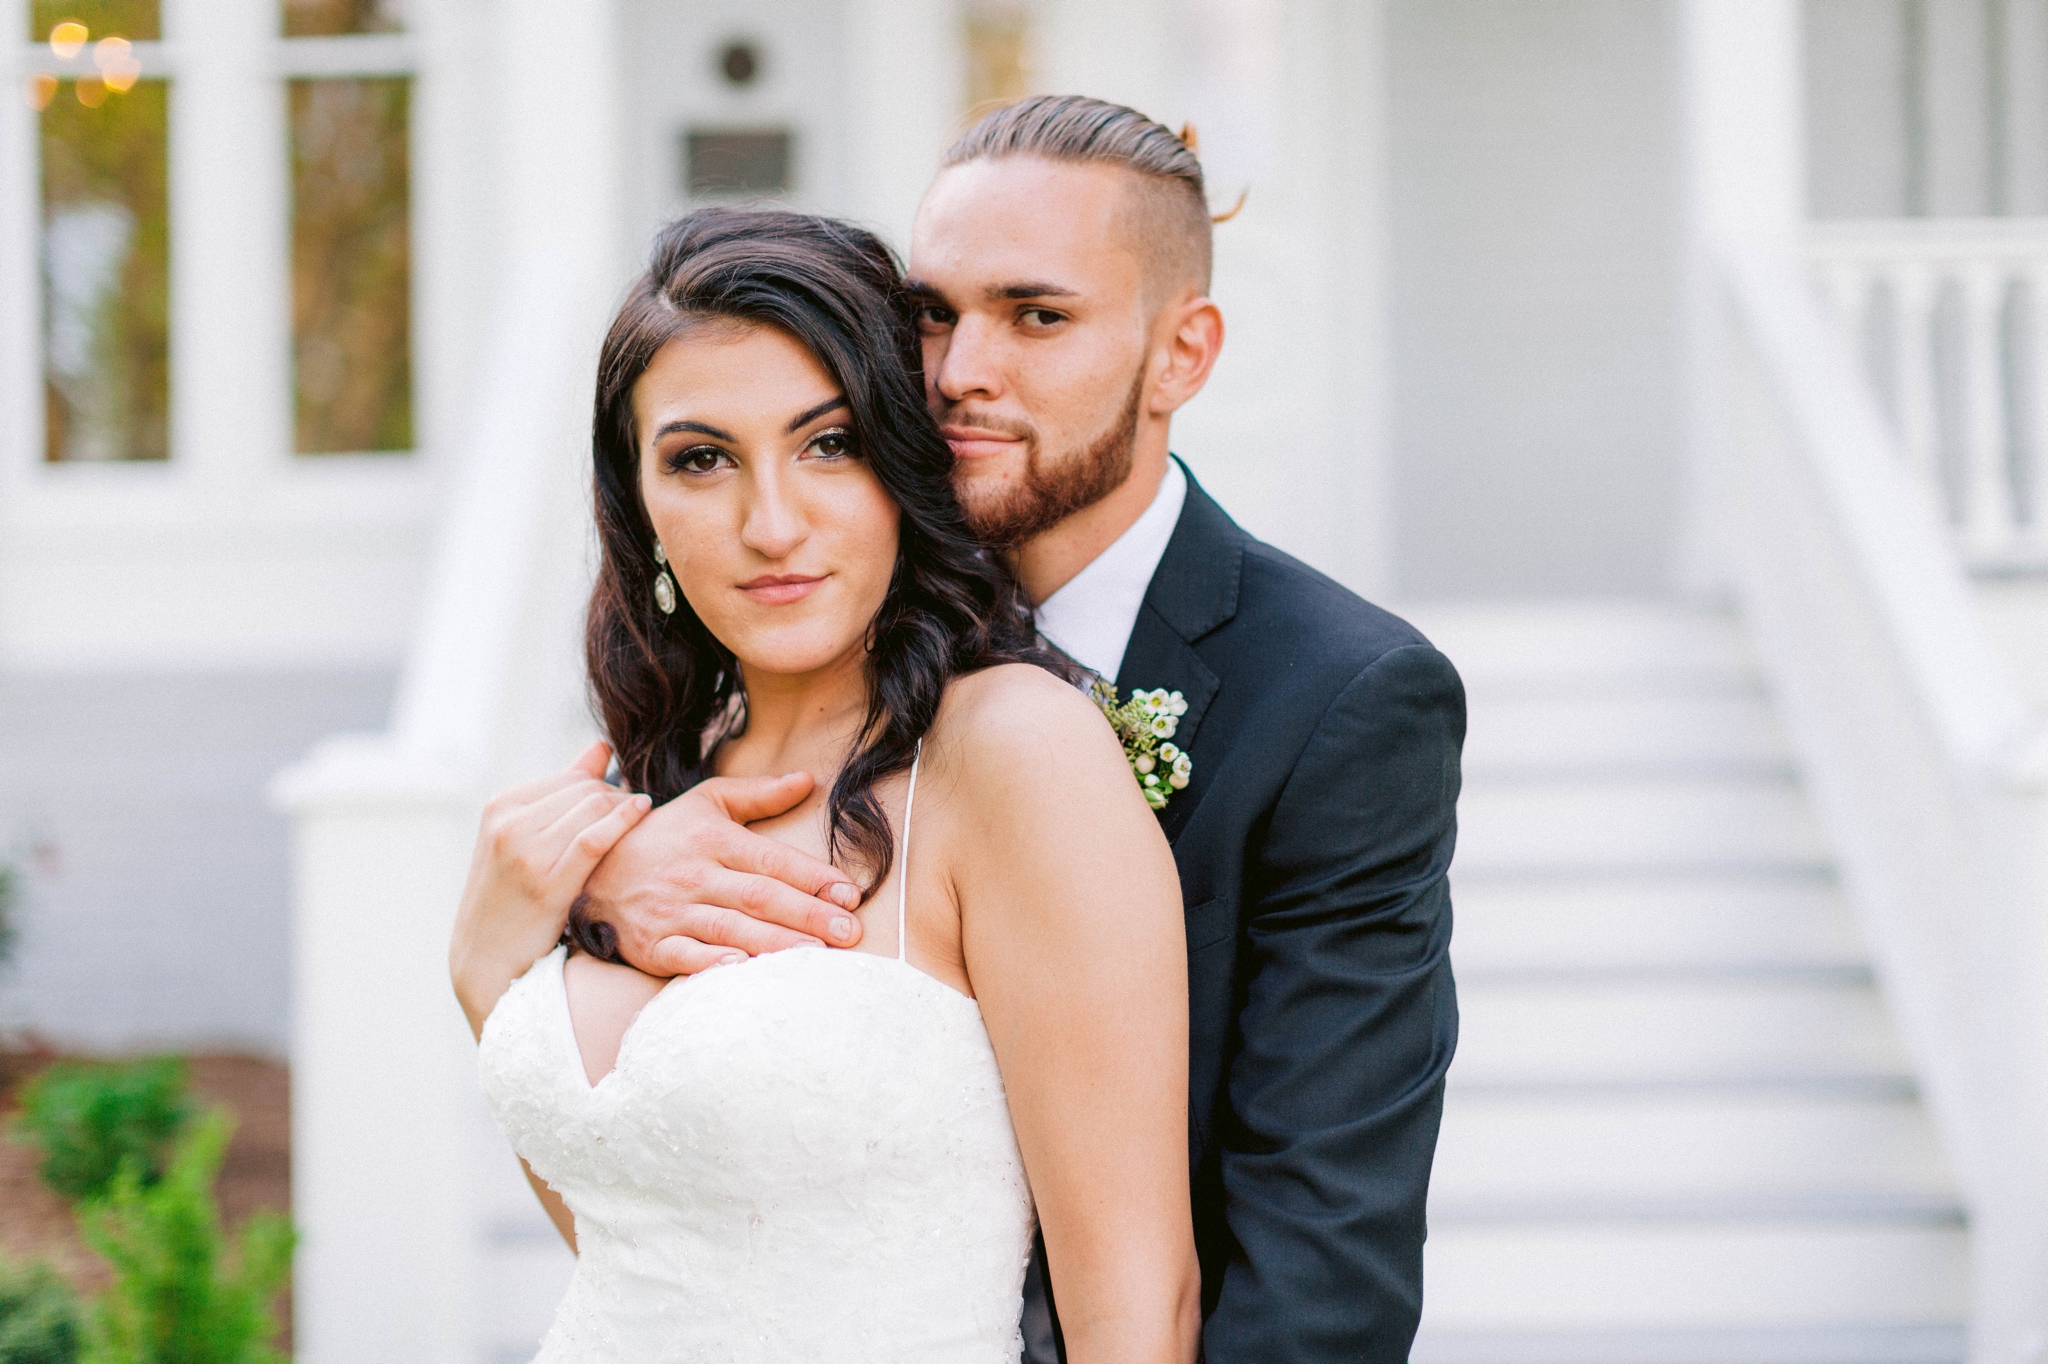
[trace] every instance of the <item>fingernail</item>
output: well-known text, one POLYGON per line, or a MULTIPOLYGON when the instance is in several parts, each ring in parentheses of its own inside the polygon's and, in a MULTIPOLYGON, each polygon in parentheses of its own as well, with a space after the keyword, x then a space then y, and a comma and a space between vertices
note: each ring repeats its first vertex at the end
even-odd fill
POLYGON ((834 900, 842 906, 850 909, 859 906, 859 893, 851 884, 841 883, 833 888, 832 895, 834 900))
POLYGON ((746 960, 745 954, 733 953, 723 957, 715 964, 719 966, 736 965, 746 960))
POLYGON ((633 801, 636 808, 643 812, 648 811, 651 807, 651 798, 643 794, 634 796, 633 801))
POLYGON ((835 939, 843 942, 851 940, 854 932, 854 922, 850 917, 840 916, 834 918, 830 924, 830 932, 835 939))

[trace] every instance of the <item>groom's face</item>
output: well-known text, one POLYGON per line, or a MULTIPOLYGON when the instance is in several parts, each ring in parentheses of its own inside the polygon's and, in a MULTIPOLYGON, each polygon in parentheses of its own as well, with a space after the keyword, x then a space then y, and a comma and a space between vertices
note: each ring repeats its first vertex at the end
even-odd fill
POLYGON ((1130 474, 1152 321, 1146 298, 1144 263, 1130 228, 1128 172, 1101 166, 1060 164, 1029 156, 967 162, 941 172, 919 210, 912 241, 910 268, 925 304, 921 317, 928 399, 956 456, 956 485, 974 530, 992 543, 1019 544, 1119 487, 1130 474))

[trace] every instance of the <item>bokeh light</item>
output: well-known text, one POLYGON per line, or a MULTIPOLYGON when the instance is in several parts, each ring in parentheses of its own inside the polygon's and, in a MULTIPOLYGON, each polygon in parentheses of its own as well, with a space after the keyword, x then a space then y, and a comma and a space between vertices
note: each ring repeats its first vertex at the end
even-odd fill
POLYGON ((90 35, 86 26, 74 20, 65 20, 52 27, 49 39, 49 45, 52 51, 59 59, 68 61, 76 57, 84 47, 90 35))
POLYGON ((40 111, 48 107, 57 90, 59 82, 55 76, 47 73, 38 73, 28 77, 25 83, 24 92, 27 102, 31 108, 40 111))

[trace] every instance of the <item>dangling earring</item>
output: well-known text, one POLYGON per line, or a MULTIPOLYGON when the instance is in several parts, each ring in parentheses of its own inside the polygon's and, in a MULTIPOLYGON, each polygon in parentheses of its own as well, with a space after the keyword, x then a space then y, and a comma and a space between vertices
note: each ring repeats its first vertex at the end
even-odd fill
POLYGON ((657 606, 664 615, 672 615, 676 607, 676 596, 675 585, 668 572, 665 550, 657 540, 653 553, 655 561, 661 566, 653 585, 653 592, 657 606))

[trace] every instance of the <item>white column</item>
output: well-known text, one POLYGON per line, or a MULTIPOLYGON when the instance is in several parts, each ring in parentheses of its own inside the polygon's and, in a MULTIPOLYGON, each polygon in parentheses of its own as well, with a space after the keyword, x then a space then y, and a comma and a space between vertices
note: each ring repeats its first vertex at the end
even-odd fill
POLYGON ((492 73, 467 112, 437 104, 439 146, 474 145, 486 159, 489 201, 438 202, 431 212, 467 219, 467 248, 491 262, 489 311, 469 326, 477 384, 451 427, 449 504, 388 731, 331 741, 278 781, 273 796, 294 821, 293 1205, 303 1238, 295 1276, 296 1356, 309 1364, 474 1364, 536 1341, 503 1340, 507 1322, 489 1319, 505 1266, 490 1257, 480 1191, 512 1170, 504 1145, 477 1147, 475 1055, 446 979, 446 943, 485 792, 569 757, 562 732, 579 696, 573 610, 564 609, 587 570, 586 438, 592 362, 623 280, 614 263, 619 228, 616 5, 605 0, 566 13, 550 0, 501 0, 475 17, 468 57, 492 73))
POLYGON ((1805 212, 1803 86, 1800 6, 1796 0, 1687 0, 1682 14, 1686 133, 1686 230, 1690 240, 1687 289, 1688 444, 1677 546, 1677 580, 1691 590, 1715 595, 1727 589, 1717 543, 1727 530, 1717 466, 1727 456, 1725 317, 1715 256, 1726 249, 1762 250, 1791 259, 1800 251, 1805 212))
POLYGON ((947 145, 962 127, 965 95, 964 19, 955 0, 845 0, 843 15, 846 49, 844 96, 848 113, 841 150, 847 169, 844 185, 851 216, 882 235, 900 253, 907 252, 914 213, 947 145))
POLYGON ((169 98, 171 443, 173 462, 186 477, 209 486, 208 500, 239 501, 288 461, 292 443, 288 171, 284 87, 275 74, 273 45, 281 24, 277 0, 165 0, 164 33, 178 55, 169 98))

